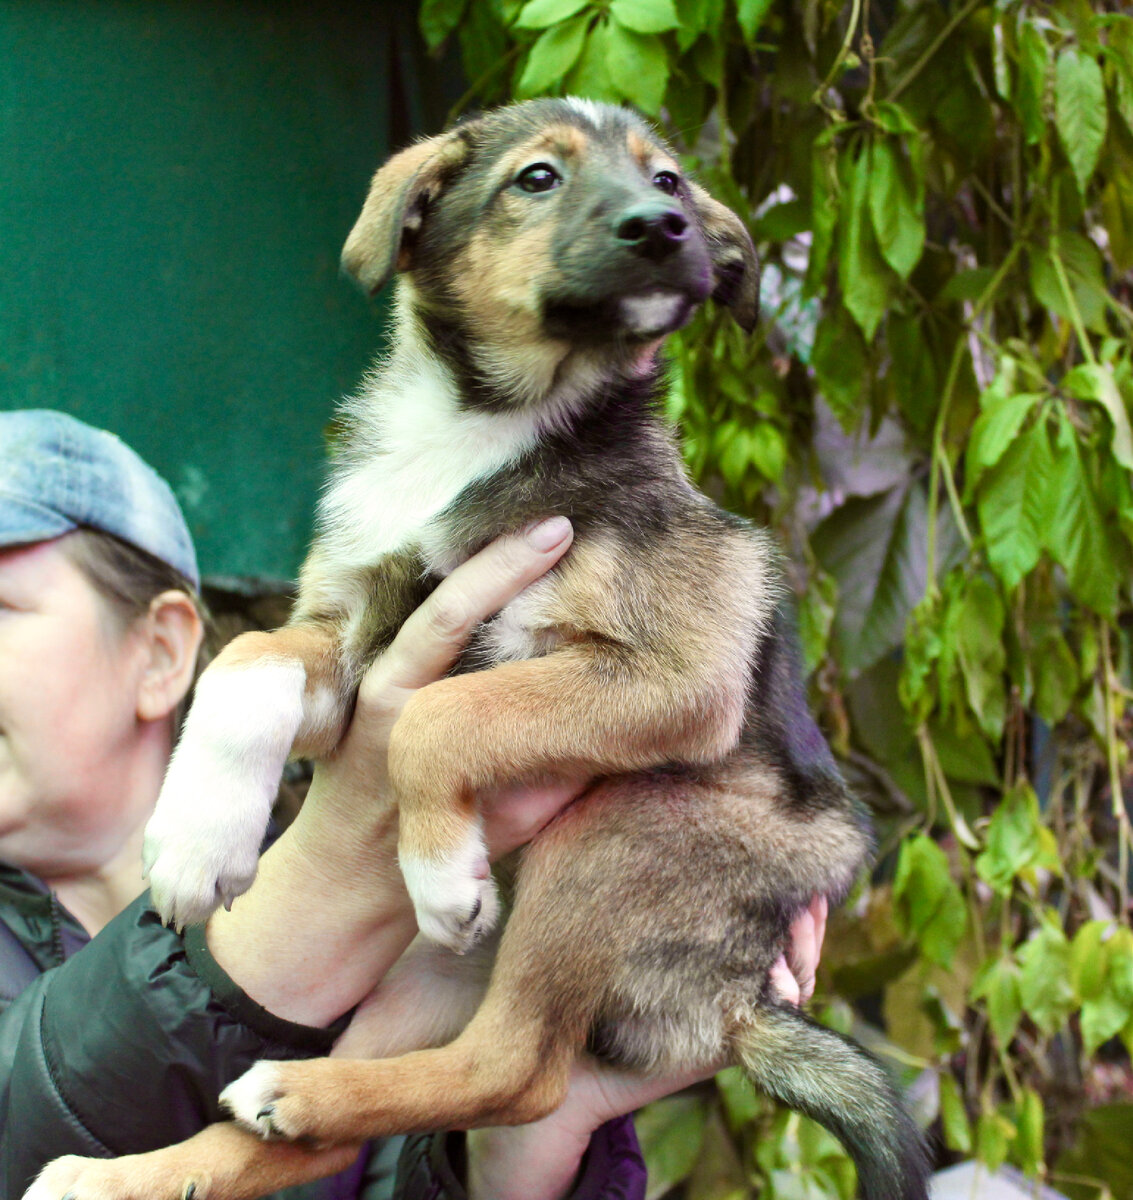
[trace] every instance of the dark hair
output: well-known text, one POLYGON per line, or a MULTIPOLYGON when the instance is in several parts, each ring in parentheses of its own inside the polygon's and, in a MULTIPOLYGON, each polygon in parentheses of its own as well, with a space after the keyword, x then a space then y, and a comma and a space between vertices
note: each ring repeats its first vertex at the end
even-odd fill
MULTIPOLYGON (((148 613, 152 600, 166 591, 180 591, 189 597, 201 618, 205 631, 194 672, 194 683, 209 657, 206 645, 211 644, 212 622, 207 608, 195 586, 174 567, 116 536, 88 527, 81 527, 60 541, 61 549, 103 598, 123 630, 148 613)), ((188 694, 175 711, 175 727, 179 729, 188 703, 188 694)))

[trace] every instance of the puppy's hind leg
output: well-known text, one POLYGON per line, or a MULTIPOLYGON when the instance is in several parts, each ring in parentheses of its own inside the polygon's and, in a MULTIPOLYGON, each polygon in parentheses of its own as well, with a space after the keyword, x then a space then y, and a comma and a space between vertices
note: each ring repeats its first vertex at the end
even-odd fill
POLYGON ((331 625, 304 621, 273 632, 246 632, 227 646, 202 675, 181 738, 170 763, 158 802, 145 832, 144 863, 155 905, 164 920, 179 927, 205 920, 219 903, 227 903, 250 886, 283 767, 291 750, 318 756, 334 747, 347 717, 350 692, 340 670, 337 628, 331 625))
POLYGON ((211 1126, 176 1146, 110 1160, 68 1156, 50 1162, 24 1195, 23 1200, 253 1200, 279 1189, 319 1179, 347 1168, 362 1150, 359 1144, 322 1147, 265 1142, 230 1122, 211 1126))
POLYGON ((479 1013, 455 1041, 441 1048, 417 1051, 389 1059, 356 1061, 337 1058, 287 1062, 261 1061, 222 1093, 222 1101, 242 1125, 264 1137, 311 1138, 338 1142, 427 1130, 527 1123, 554 1111, 565 1096, 570 1068, 583 1039, 552 1023, 546 1013, 525 1011, 521 1004, 494 1002, 491 991, 479 1013))
MULTIPOLYGON (((223 1093, 222 1100, 242 1124, 264 1135, 346 1141, 413 1131, 527 1123, 550 1113, 564 1098, 572 1065, 583 1048, 609 978, 611 948, 615 943, 602 926, 602 916, 570 901, 569 861, 556 871, 523 872, 511 917, 506 925, 486 998, 467 1028, 448 1046, 375 1061, 350 1061, 336 1058, 303 1062, 260 1062, 223 1093)), ((537 842, 530 849, 537 860, 548 858, 537 842)), ((617 914, 610 912, 605 920, 616 923, 617 914)))

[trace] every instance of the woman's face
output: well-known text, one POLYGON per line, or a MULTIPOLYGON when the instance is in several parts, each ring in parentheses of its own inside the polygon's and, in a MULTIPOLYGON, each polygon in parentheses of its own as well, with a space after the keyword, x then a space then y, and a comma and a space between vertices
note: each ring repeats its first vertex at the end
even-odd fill
POLYGON ((116 852, 146 814, 131 780, 141 726, 137 713, 138 690, 145 667, 144 641, 136 630, 122 630, 108 606, 56 541, 0 550, 0 858, 45 875, 95 868, 116 852))

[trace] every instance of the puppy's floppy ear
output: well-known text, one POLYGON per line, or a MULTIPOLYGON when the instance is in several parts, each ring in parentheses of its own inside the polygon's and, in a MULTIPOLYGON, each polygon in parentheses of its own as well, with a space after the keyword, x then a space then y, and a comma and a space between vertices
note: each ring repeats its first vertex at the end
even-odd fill
POLYGON ((345 244, 341 260, 343 268, 372 296, 380 291, 395 272, 411 268, 414 243, 429 205, 439 195, 452 173, 464 163, 470 150, 465 126, 448 133, 415 143, 392 157, 374 174, 365 204, 345 244))
POLYGON ((706 237, 713 265, 714 283, 713 299, 730 307, 733 317, 746 332, 751 332, 757 321, 759 308, 760 266, 753 242, 744 224, 729 208, 714 199, 699 185, 692 183, 689 188, 706 237))

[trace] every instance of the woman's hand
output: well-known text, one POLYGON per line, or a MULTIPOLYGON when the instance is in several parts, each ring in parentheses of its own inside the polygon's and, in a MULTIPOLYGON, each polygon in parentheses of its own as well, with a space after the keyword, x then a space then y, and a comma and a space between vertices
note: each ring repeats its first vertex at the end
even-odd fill
MULTIPOLYGON (((531 1125, 470 1131, 468 1135, 469 1189, 470 1200, 563 1200, 575 1181, 579 1164, 594 1131, 605 1122, 710 1077, 723 1063, 708 1071, 691 1071, 672 1077, 645 1077, 607 1067, 588 1057, 575 1063, 566 1100, 553 1114, 531 1125)), ((783 999, 797 1005, 812 997, 828 912, 827 898, 817 895, 792 924, 789 949, 772 970, 772 980, 783 999)))
MULTIPOLYGON (((569 548, 573 533, 567 518, 552 517, 516 535, 499 538, 454 570, 406 621, 388 649, 375 661, 362 680, 351 724, 332 756, 317 765, 310 795, 299 815, 310 823, 324 815, 333 822, 356 818, 364 823, 374 813, 376 796, 387 792, 386 761, 390 732, 413 693, 444 677, 458 659, 475 629, 551 568, 569 548)), ((579 780, 536 787, 516 787, 484 800, 488 840, 496 856, 527 842, 585 783, 579 780)))

